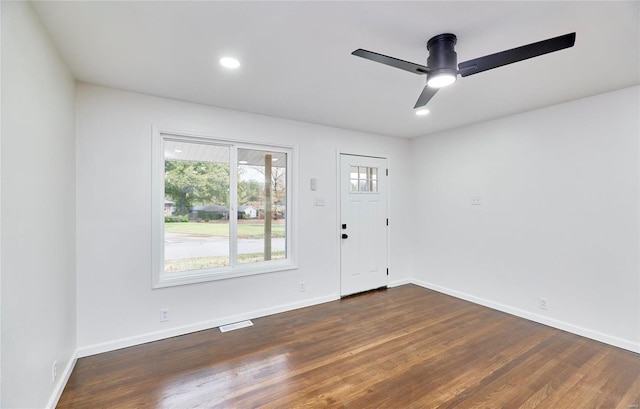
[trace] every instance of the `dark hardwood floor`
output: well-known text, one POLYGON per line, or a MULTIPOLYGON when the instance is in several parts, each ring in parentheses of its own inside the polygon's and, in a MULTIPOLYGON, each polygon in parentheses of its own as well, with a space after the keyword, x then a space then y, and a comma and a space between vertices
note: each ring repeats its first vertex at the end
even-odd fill
POLYGON ((640 403, 640 355, 411 285, 407 285, 254 320, 254 326, 224 333, 214 329, 79 359, 57 407, 62 408, 336 408, 588 408, 629 409, 640 403))

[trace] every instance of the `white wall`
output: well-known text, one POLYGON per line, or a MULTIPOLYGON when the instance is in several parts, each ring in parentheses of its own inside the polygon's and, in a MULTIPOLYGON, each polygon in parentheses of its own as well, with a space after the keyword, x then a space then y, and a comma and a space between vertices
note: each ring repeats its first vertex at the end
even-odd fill
POLYGON ((336 150, 388 155, 391 163, 391 283, 413 282, 636 351, 640 341, 639 212, 638 86, 411 141, 353 132, 80 84, 77 93, 77 195, 78 341, 81 356, 250 317, 337 298, 339 291, 336 150), (299 145, 299 270, 155 290, 150 289, 150 151, 151 127, 240 139, 299 145), (159 323, 159 308, 171 309, 171 321, 159 323), (312 197, 325 196, 327 207, 312 207, 312 197), (318 178, 319 191, 309 191, 309 178, 318 178), (408 204, 421 211, 420 215, 401 211, 408 204), (483 205, 471 206, 471 196, 481 196, 483 205), (296 284, 304 280, 308 291, 299 294, 296 284), (547 299, 547 311, 538 309, 539 298, 547 299))
POLYGON ((640 351, 639 186, 640 86, 629 88, 418 139, 411 144, 416 208, 424 210, 414 233, 414 278, 423 285, 636 351, 640 351), (474 207, 470 202, 472 196, 481 196, 482 204, 474 207), (539 298, 547 299, 548 310, 539 309, 539 298))
POLYGON ((74 80, 27 2, 2 2, 2 96, 1 206, 2 214, 1 248, 2 380, 1 407, 44 407, 55 393, 56 385, 52 378, 53 361, 58 361, 58 390, 62 375, 73 361, 75 346, 75 155, 74 80))
POLYGON ((205 106, 83 84, 79 84, 77 91, 77 240, 78 334, 79 354, 84 355, 223 323, 242 318, 337 298, 339 294, 337 179, 337 149, 355 153, 388 155, 391 166, 391 282, 405 281, 410 277, 409 220, 402 209, 408 198, 408 140, 373 135, 205 106), (298 146, 298 168, 294 185, 298 193, 298 231, 299 269, 295 270, 155 290, 151 290, 151 218, 151 127, 259 142, 263 141, 298 146), (160 308, 170 308, 170 322, 159 323, 160 308), (325 197, 326 207, 313 207, 313 197, 325 197), (317 177, 318 191, 310 191, 309 180, 317 177), (300 294, 297 284, 303 280, 307 290, 300 294))

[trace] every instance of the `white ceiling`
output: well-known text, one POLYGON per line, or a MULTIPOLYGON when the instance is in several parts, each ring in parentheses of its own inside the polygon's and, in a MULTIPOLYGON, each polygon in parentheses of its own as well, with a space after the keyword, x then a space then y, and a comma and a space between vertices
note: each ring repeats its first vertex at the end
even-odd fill
POLYGON ((295 120, 400 137, 411 138, 634 85, 640 83, 640 1, 613 2, 480 2, 180 2, 35 2, 34 7, 75 76, 80 81, 144 93, 295 120), (412 108, 425 83, 426 78, 349 55, 355 49, 362 48, 426 65, 426 41, 437 33, 452 32, 459 38, 456 48, 459 62, 574 31, 578 33, 575 47, 461 79, 435 96, 428 105, 432 113, 424 117, 415 116, 412 108), (242 67, 232 73, 217 64, 220 57, 231 54, 241 60, 242 67))

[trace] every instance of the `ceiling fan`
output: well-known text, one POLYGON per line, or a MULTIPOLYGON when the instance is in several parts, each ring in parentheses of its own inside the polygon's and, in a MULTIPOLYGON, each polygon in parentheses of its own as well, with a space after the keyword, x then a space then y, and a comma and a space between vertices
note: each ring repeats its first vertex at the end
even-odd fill
POLYGON ((576 32, 571 33, 537 42, 470 60, 457 64, 457 54, 454 49, 457 39, 455 35, 450 33, 438 34, 427 41, 427 49, 429 53, 426 66, 402 60, 363 49, 354 50, 351 54, 367 59, 417 74, 427 76, 427 84, 424 88, 413 109, 425 106, 440 88, 450 85, 456 81, 458 73, 464 77, 549 53, 572 47, 575 42, 576 32))

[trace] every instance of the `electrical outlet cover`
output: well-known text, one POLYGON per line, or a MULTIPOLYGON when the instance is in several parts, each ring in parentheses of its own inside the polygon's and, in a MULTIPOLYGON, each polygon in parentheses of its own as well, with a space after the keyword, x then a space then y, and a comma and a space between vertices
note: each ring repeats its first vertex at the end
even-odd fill
POLYGON ((547 300, 543 298, 539 300, 539 305, 540 309, 547 310, 547 300))

